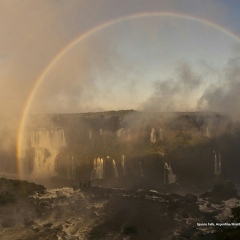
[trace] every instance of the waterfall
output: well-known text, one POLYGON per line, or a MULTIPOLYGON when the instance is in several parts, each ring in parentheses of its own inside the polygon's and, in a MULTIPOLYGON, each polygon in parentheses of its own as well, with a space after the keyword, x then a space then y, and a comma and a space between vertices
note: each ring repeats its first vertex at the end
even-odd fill
POLYGON ((101 157, 100 163, 101 167, 100 170, 101 168, 100 173, 100 178, 103 179, 104 166, 104 162, 102 158, 101 157))
POLYGON ((175 183, 177 179, 175 174, 173 172, 170 164, 169 162, 168 171, 168 180, 169 184, 174 183, 175 183))
POLYGON ((122 129, 117 130, 117 137, 122 138, 124 133, 124 128, 120 128, 122 129))
POLYGON ((164 168, 164 184, 168 184, 168 166, 166 162, 165 161, 164 168))
POLYGON ((98 159, 94 159, 93 164, 93 169, 91 175, 91 180, 96 179, 103 179, 104 171, 104 160, 101 158, 96 158, 98 159))
POLYGON ((103 130, 101 128, 99 132, 100 136, 102 136, 103 132, 103 130))
POLYGON ((122 161, 121 162, 123 174, 123 176, 126 176, 127 173, 126 168, 126 160, 124 155, 122 155, 121 159, 122 161))
POLYGON ((154 128, 152 128, 150 136, 150 140, 153 144, 154 143, 156 142, 156 133, 154 128))
POLYGON ((217 154, 215 151, 213 151, 214 155, 214 173, 217 177, 218 176, 221 174, 221 154, 218 154, 218 157, 217 154))
POLYGON ((168 184, 175 183, 177 180, 177 178, 175 174, 173 173, 170 163, 168 165, 165 161, 164 168, 164 184, 168 184))
POLYGON ((112 162, 115 175, 115 176, 117 179, 119 175, 118 172, 115 160, 114 161, 114 158, 112 162))
POLYGON ((40 177, 47 176, 49 177, 55 175, 55 161, 56 157, 59 152, 60 148, 66 146, 64 131, 63 129, 54 129, 50 131, 46 129, 40 129, 33 131, 31 135, 31 147, 35 149, 33 171, 32 173, 34 177, 40 177))

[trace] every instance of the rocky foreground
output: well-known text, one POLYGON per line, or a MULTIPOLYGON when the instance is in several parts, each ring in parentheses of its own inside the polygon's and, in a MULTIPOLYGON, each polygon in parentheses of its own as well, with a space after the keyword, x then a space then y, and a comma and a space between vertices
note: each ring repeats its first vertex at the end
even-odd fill
POLYGON ((30 239, 59 240, 73 240, 77 239, 102 240, 113 240, 148 239, 152 240, 161 239, 180 240, 187 239, 196 240, 219 239, 236 239, 236 234, 240 233, 238 222, 240 215, 240 199, 232 184, 217 185, 214 189, 199 196, 188 194, 185 196, 181 196, 175 193, 163 193, 154 190, 134 189, 119 189, 98 187, 76 188, 46 189, 42 186, 24 181, 14 180, 0 179, 0 239, 5 240, 26 240, 30 239))

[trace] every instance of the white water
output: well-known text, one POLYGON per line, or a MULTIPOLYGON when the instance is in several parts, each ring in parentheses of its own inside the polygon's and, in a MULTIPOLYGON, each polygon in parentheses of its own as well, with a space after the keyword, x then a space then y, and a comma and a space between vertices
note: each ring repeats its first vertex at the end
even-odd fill
POLYGON ((112 164, 113 162, 113 167, 115 176, 117 179, 119 175, 118 172, 115 160, 113 158, 112 164))
POLYGON ((177 178, 175 174, 173 173, 170 163, 168 165, 165 161, 164 168, 164 184, 168 184, 175 183, 177 180, 177 178))
POLYGON ((92 180, 95 179, 103 179, 104 173, 104 160, 101 158, 96 158, 98 159, 94 159, 93 165, 93 169, 91 174, 91 178, 92 180))
POLYGON ((150 140, 153 144, 154 143, 156 142, 156 133, 154 128, 152 128, 150 136, 150 140))
POLYGON ((218 154, 218 157, 217 154, 214 150, 213 153, 214 151, 214 174, 218 176, 221 174, 221 154, 218 154))
POLYGON ((126 160, 125 155, 122 155, 121 159, 122 161, 121 162, 123 174, 123 176, 126 176, 127 173, 126 168, 126 160))
POLYGON ((59 152, 60 148, 66 146, 65 136, 64 131, 63 129, 56 129, 50 130, 44 129, 40 129, 32 132, 31 137, 31 147, 33 147, 35 151, 34 162, 33 170, 32 175, 34 177, 41 177, 46 176, 50 177, 55 175, 55 163, 56 157, 59 152))
POLYGON ((118 130, 117 133, 117 137, 122 138, 124 134, 124 128, 122 128, 118 130))

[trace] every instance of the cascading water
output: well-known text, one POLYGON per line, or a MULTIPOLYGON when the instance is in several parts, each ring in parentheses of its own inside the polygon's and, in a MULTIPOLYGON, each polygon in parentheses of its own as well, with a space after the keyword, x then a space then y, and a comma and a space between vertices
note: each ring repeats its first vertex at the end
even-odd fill
POLYGON ((60 148, 66 146, 64 130, 62 129, 54 129, 50 131, 46 129, 40 129, 33 131, 31 135, 31 147, 35 149, 34 162, 32 175, 35 177, 51 176, 55 175, 55 161, 56 157, 59 152, 60 148))
POLYGON ((126 160, 125 155, 122 155, 121 159, 122 161, 121 162, 123 174, 123 176, 126 176, 127 173, 126 168, 126 160))
POLYGON ((164 184, 168 184, 168 165, 165 161, 164 168, 164 184))
POLYGON ((152 143, 156 143, 156 133, 154 128, 152 128, 150 136, 150 140, 152 143))
POLYGON ((119 175, 118 172, 115 160, 114 159, 112 160, 114 172, 116 178, 118 178, 119 175))
POLYGON ((93 165, 93 169, 91 175, 91 180, 96 179, 103 179, 104 173, 104 160, 101 158, 96 158, 98 159, 94 159, 93 165))
POLYGON ((121 129, 117 130, 117 137, 120 138, 124 137, 124 130, 125 132, 124 128, 119 128, 121 129))
POLYGON ((175 174, 173 172, 170 164, 169 162, 168 171, 168 180, 169 184, 174 183, 176 182, 177 178, 175 174))
POLYGON ((213 151, 214 155, 214 173, 217 177, 218 176, 221 174, 221 154, 218 154, 218 157, 217 154, 215 151, 213 151))
POLYGON ((177 180, 177 178, 175 174, 173 173, 170 163, 168 165, 165 161, 164 168, 164 184, 168 184, 175 183, 177 180))

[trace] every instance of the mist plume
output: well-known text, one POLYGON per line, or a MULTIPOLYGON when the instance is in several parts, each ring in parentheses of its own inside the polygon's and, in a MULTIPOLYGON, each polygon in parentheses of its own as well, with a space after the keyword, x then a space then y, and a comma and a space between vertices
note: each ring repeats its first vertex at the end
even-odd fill
POLYGON ((183 111, 187 109, 193 109, 192 101, 190 101, 190 97, 194 91, 198 89, 201 84, 202 78, 200 74, 195 72, 192 68, 188 62, 181 61, 176 68, 176 77, 171 77, 173 78, 163 80, 155 81, 154 86, 154 92, 146 102, 142 106, 143 111, 157 111, 161 112, 172 111, 183 111))
POLYGON ((222 112, 228 114, 235 119, 239 119, 240 115, 239 109, 240 99, 239 88, 240 90, 240 58, 236 57, 228 60, 227 64, 219 74, 219 78, 215 84, 210 84, 201 97, 198 102, 198 109, 212 111, 222 112))

